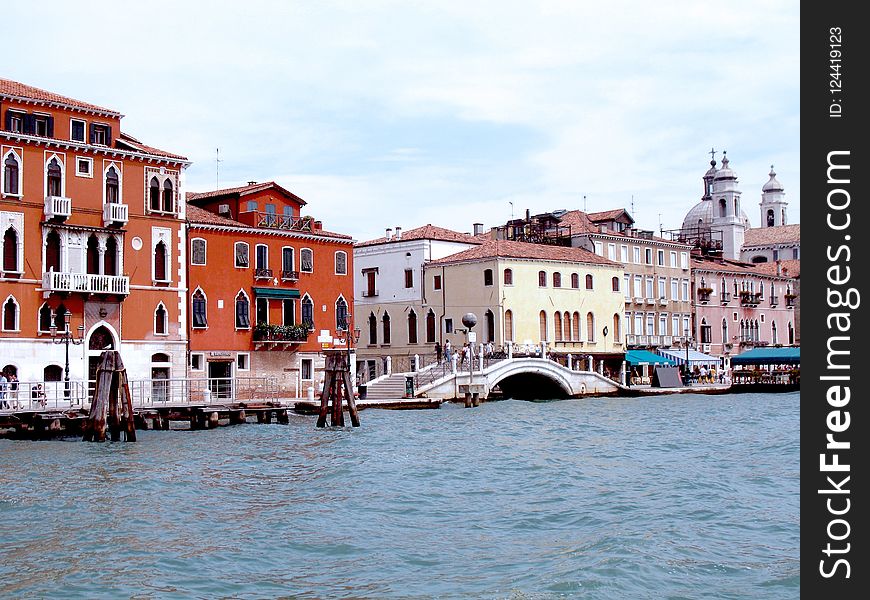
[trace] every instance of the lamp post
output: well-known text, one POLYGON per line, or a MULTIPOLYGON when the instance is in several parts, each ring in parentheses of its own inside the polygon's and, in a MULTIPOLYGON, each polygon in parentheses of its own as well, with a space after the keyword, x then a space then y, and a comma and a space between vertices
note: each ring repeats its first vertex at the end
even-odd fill
POLYGON ((63 317, 65 326, 65 329, 58 338, 58 328, 54 318, 50 327, 50 332, 53 343, 65 345, 65 365, 64 388, 64 398, 70 400, 69 353, 69 344, 80 345, 83 343, 83 337, 84 325, 78 325, 79 339, 73 338, 70 328, 71 312, 67 309, 64 313, 63 317))
POLYGON ((607 348, 607 336, 609 331, 607 326, 605 325, 602 331, 603 335, 604 347, 604 356, 602 356, 602 372, 604 369, 603 365, 606 360, 607 348))
POLYGON ((684 329, 685 339, 684 341, 686 353, 685 367, 685 371, 686 381, 688 382, 690 372, 689 365, 689 352, 690 336, 689 338, 690 333, 689 329, 684 329))
MULTIPOLYGON (((353 344, 357 344, 361 335, 361 331, 360 327, 354 325, 353 314, 347 314, 347 323, 344 323, 347 327, 346 333, 347 337, 347 360, 348 370, 350 373, 351 365, 351 357, 353 346, 353 344)), ((353 381, 356 382, 356 372, 352 373, 354 377, 353 381)))
POLYGON ((477 318, 475 314, 469 312, 462 316, 462 324, 466 327, 466 343, 469 360, 469 390, 466 396, 466 407, 470 406, 469 401, 472 393, 474 362, 472 349, 476 338, 475 334, 471 331, 477 322, 477 318))

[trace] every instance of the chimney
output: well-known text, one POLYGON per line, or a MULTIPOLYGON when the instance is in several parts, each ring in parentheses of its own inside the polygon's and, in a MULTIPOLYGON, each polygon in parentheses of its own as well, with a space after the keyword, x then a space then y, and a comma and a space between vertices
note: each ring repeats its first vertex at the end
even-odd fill
POLYGON ((395 238, 398 240, 402 239, 402 228, 397 226, 395 229, 395 238))
POLYGON ((624 231, 625 235, 628 237, 633 237, 634 235, 634 231, 632 227, 626 227, 624 231))
POLYGON ((258 182, 254 181, 248 181, 247 184, 249 186, 255 185, 258 182))
POLYGON ((481 223, 474 223, 473 226, 473 231, 475 236, 480 235, 483 233, 483 224, 481 223))
POLYGON ((527 222, 530 221, 530 211, 527 207, 526 212, 525 219, 527 222))
POLYGON ((323 227, 322 221, 316 220, 315 220, 313 224, 313 230, 316 231, 322 231, 323 227))
POLYGON ((386 228, 386 238, 389 242, 390 239, 391 241, 393 236, 392 235, 393 231, 392 228, 386 228))
POLYGON ((781 260, 777 260, 776 263, 776 275, 781 277, 782 273, 782 269, 781 260))

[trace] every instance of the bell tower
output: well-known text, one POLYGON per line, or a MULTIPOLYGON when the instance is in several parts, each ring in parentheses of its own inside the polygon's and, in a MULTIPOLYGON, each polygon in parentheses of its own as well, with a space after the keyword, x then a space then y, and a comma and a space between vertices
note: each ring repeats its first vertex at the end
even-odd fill
POLYGON ((787 224, 787 203, 783 186, 776 178, 776 174, 772 164, 769 175, 770 179, 764 185, 762 189, 762 197, 760 205, 761 217, 761 228, 780 226, 787 224))
POLYGON ((728 157, 723 155, 722 166, 713 177, 711 194, 713 205, 713 217, 710 229, 721 232, 723 247, 723 257, 735 260, 739 259, 744 240, 746 225, 743 220, 740 205, 740 192, 737 186, 738 182, 736 173, 730 169, 728 157))

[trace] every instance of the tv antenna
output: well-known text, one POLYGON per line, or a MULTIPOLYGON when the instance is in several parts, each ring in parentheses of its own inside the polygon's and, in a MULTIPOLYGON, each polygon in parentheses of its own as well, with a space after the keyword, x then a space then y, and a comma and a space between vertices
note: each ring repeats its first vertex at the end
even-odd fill
POLYGON ((219 148, 216 148, 216 160, 215 158, 216 166, 216 184, 215 189, 219 189, 219 165, 222 161, 219 157, 219 148))

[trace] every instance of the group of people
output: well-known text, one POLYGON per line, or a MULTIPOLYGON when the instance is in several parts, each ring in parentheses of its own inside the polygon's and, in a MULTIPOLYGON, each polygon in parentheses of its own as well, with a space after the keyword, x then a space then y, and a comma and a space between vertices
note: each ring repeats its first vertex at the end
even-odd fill
POLYGON ((704 365, 695 365, 693 369, 692 376, 693 381, 703 384, 707 384, 724 383, 726 375, 723 369, 718 371, 714 366, 709 369, 704 365))
POLYGON ((0 373, 0 409, 16 409, 20 408, 18 397, 19 384, 17 374, 4 371, 0 373))
MULTIPOLYGON (((436 359, 439 364, 442 362, 442 358, 450 364, 455 353, 457 357, 457 365, 463 365, 467 361, 473 360, 475 356, 475 348, 473 343, 465 343, 461 348, 454 350, 450 340, 447 340, 442 348, 440 342, 436 342, 435 347, 436 359)), ((490 357, 494 353, 495 348, 492 342, 487 342, 483 347, 483 352, 485 357, 490 357)))

